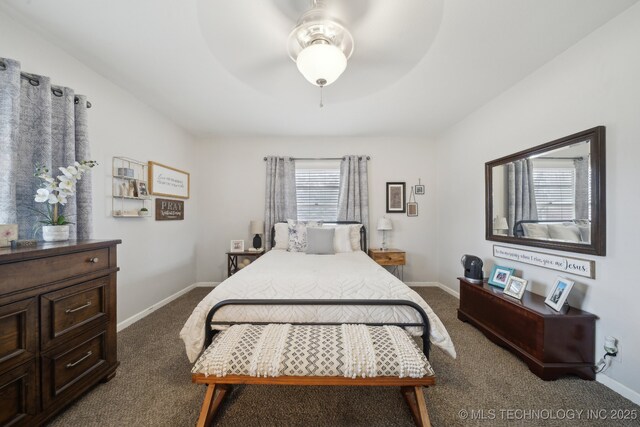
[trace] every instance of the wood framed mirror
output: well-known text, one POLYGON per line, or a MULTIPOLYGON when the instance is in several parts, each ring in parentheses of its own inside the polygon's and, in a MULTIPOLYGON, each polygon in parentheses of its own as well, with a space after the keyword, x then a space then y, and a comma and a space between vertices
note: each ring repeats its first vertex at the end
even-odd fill
POLYGON ((485 163, 486 240, 603 256, 606 252, 605 126, 599 126, 485 163))

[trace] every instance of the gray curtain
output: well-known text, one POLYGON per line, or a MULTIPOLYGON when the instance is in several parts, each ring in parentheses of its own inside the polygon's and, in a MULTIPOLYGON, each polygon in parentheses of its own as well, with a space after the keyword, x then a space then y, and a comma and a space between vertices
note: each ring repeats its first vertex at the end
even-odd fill
POLYGON ((576 170, 575 185, 575 200, 574 204, 575 208, 575 219, 590 219, 589 214, 589 156, 574 160, 575 170, 576 170))
POLYGON ((358 221, 365 225, 367 229, 369 228, 368 195, 368 185, 367 156, 348 155, 343 158, 341 162, 341 167, 340 188, 338 206, 338 221, 358 221))
MULTIPOLYGON (((47 209, 44 204, 34 202, 34 196, 42 181, 34 177, 35 165, 45 165, 57 176, 58 167, 66 167, 77 161, 90 159, 87 132, 87 103, 85 97, 75 95, 71 88, 52 86, 48 77, 21 73, 20 62, 0 58, 0 223, 18 223, 20 239, 33 238, 33 227, 38 219, 30 208, 47 209)), ((87 239, 91 237, 91 173, 86 173, 77 184, 77 192, 62 209, 61 213, 76 225, 70 226, 70 239, 87 239)))
POLYGON ((507 219, 509 227, 509 235, 513 236, 513 228, 516 222, 522 220, 534 220, 538 219, 533 180, 533 168, 531 160, 527 159, 512 162, 507 165, 508 193, 507 219))
POLYGON ((289 219, 297 219, 297 208, 295 174, 295 162, 289 157, 284 157, 268 156, 266 162, 266 176, 265 209, 264 217, 265 227, 265 242, 263 242, 265 248, 271 249, 271 235, 272 227, 275 223, 289 219))

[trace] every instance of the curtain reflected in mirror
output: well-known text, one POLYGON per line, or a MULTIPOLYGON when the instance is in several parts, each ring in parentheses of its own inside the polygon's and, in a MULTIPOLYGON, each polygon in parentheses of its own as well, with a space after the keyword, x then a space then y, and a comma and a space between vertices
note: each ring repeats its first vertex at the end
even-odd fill
POLYGON ((598 254, 604 254, 604 127, 598 127, 497 160, 486 164, 487 206, 487 239, 598 254))

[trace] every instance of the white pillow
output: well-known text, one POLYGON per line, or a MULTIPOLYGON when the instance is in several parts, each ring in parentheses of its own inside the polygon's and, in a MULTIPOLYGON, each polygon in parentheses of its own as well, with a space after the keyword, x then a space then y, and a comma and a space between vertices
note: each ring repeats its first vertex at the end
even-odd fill
POLYGON ((581 242, 580 231, 576 225, 570 224, 548 224, 549 236, 553 239, 555 239, 573 242, 581 242))
POLYGON ((580 232, 581 240, 583 242, 590 243, 591 231, 591 226, 589 225, 581 226, 583 225, 577 225, 578 228, 580 232))
POLYGON ((361 250, 360 237, 360 230, 362 226, 362 224, 354 224, 349 226, 350 228, 350 239, 352 250, 352 251, 356 252, 361 250))
POLYGON ((275 233, 275 244, 271 249, 280 250, 287 250, 288 246, 289 238, 289 231, 287 223, 277 223, 274 225, 275 233))
POLYGON ((550 237, 547 224, 525 223, 521 223, 525 237, 539 239, 549 239, 550 237))
POLYGON ((288 227, 288 245, 287 250, 290 252, 306 252, 307 246, 307 227, 322 227, 323 223, 318 221, 307 221, 307 222, 288 219, 287 221, 288 227))
POLYGON ((340 253, 353 252, 350 237, 351 228, 347 225, 339 225, 335 227, 334 244, 334 249, 336 253, 340 253))

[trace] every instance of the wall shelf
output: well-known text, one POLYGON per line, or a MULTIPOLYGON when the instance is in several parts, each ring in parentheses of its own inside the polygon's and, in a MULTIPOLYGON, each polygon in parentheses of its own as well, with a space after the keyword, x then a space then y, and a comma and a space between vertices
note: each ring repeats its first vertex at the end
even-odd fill
POLYGON ((125 157, 114 156, 112 160, 112 204, 111 215, 115 218, 144 218, 152 216, 150 212, 140 215, 140 209, 147 208, 146 202, 151 200, 147 192, 148 168, 148 163, 125 157))

